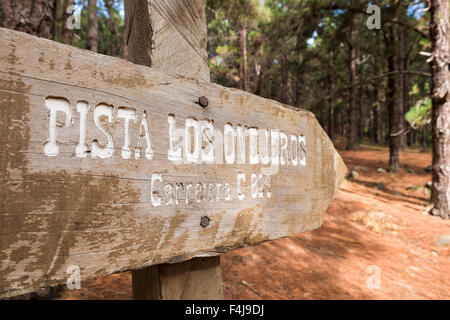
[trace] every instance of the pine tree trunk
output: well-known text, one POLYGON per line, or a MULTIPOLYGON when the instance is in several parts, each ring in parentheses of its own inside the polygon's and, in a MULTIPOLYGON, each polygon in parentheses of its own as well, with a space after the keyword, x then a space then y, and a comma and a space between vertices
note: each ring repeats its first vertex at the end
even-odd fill
POLYGON ((380 144, 381 143, 381 139, 380 135, 382 130, 380 122, 381 122, 380 111, 379 91, 377 87, 375 86, 374 85, 373 94, 373 99, 374 103, 373 108, 373 117, 374 115, 373 124, 373 140, 376 144, 380 144))
MULTIPOLYGON (((360 85, 359 87, 359 91, 358 95, 359 99, 359 111, 358 115, 359 119, 358 124, 359 122, 359 138, 362 139, 364 135, 365 127, 365 119, 366 121, 365 115, 365 111, 363 101, 363 85, 360 85)), ((363 81, 362 78, 361 81, 363 81)))
POLYGON ((254 94, 256 95, 260 95, 263 85, 264 74, 263 76, 264 69, 264 65, 262 61, 263 57, 263 48, 261 45, 257 52, 257 58, 259 62, 255 66, 255 71, 256 79, 254 89, 254 94))
POLYGON ((117 44, 116 39, 118 37, 119 31, 119 27, 116 22, 117 21, 113 18, 115 13, 114 6, 114 0, 104 0, 104 4, 106 9, 107 9, 109 17, 108 22, 109 31, 111 32, 111 56, 117 57, 120 53, 120 48, 117 44))
POLYGON ((412 130, 411 133, 411 145, 412 147, 416 147, 417 143, 417 138, 418 130, 412 130))
POLYGON ((385 86, 383 92, 384 98, 383 102, 381 106, 380 117, 381 121, 380 122, 381 128, 380 132, 381 140, 381 144, 385 146, 388 142, 388 134, 387 130, 388 126, 387 125, 388 121, 387 112, 387 103, 386 99, 387 93, 387 89, 385 86))
POLYGON ((262 64, 258 64, 257 68, 256 77, 257 77, 256 84, 254 92, 255 95, 260 95, 261 93, 263 82, 264 77, 263 74, 263 66, 262 64))
MULTIPOLYGON (((64 6, 65 10, 63 16, 62 38, 63 43, 67 44, 72 45, 73 41, 73 36, 74 30, 67 27, 67 22, 70 17, 71 14, 68 13, 67 10, 70 6, 74 5, 74 0, 64 0, 64 6)), ((71 13, 74 14, 74 13, 75 12, 71 13)))
POLYGON ((56 4, 56 0, 0 0, 0 27, 11 29, 53 40, 55 37, 55 24, 56 4))
MULTIPOLYGON (((403 99, 402 97, 403 106, 403 110, 402 119, 404 128, 408 130, 409 126, 405 119, 405 115, 409 110, 409 90, 410 90, 408 73, 404 72, 402 75, 402 81, 403 85, 402 90, 403 99)), ((408 57, 406 57, 403 62, 403 70, 407 72, 408 61, 408 57)), ((411 141, 410 135, 411 131, 406 135, 405 133, 405 148, 409 139, 411 141)))
MULTIPOLYGON (((390 74, 388 78, 388 85, 386 97, 388 112, 389 134, 388 138, 390 155, 389 156, 389 168, 391 172, 399 172, 399 156, 401 141, 400 137, 401 133, 401 125, 402 121, 401 116, 400 104, 398 100, 398 90, 399 78, 397 74, 390 74)), ((396 31, 397 26, 391 25, 389 27, 389 36, 386 40, 386 47, 388 55, 388 72, 394 72, 398 70, 398 59, 396 44, 397 36, 396 38, 397 29, 396 31)))
MULTIPOLYGON (((400 143, 400 149, 405 151, 406 147, 406 136, 404 132, 405 125, 404 116, 407 110, 406 111, 404 92, 406 88, 406 85, 404 77, 406 73, 402 73, 398 78, 398 86, 400 94, 399 97, 399 111, 401 118, 399 124, 399 130, 403 132, 399 135, 400 143)), ((404 51, 406 45, 405 40, 404 28, 402 27, 398 32, 398 52, 397 50, 398 56, 397 60, 399 63, 399 70, 404 71, 405 62, 406 56, 405 49, 404 51)))
POLYGON ((433 178, 431 200, 433 205, 432 214, 446 219, 450 219, 450 74, 449 70, 450 66, 450 4, 448 0, 431 0, 431 34, 433 59, 432 64, 432 120, 433 170, 432 174, 433 178))
MULTIPOLYGON (((295 77, 294 96, 294 106, 301 108, 303 106, 304 100, 304 89, 305 89, 303 84, 304 82, 304 75, 303 70, 304 69, 300 68, 296 70, 294 77, 295 77)), ((299 58, 300 62, 302 58, 300 53, 298 54, 299 58)))
POLYGON ((421 129, 420 136, 420 144, 422 149, 425 150, 426 148, 426 127, 424 127, 421 129))
POLYGON ((240 31, 240 38, 241 56, 242 60, 241 67, 241 86, 243 90, 248 91, 249 91, 248 74, 248 63, 247 42, 247 29, 245 23, 244 23, 240 31))
POLYGON ((280 62, 281 64, 281 83, 279 99, 280 102, 287 104, 289 103, 288 98, 288 90, 289 72, 288 60, 283 54, 280 62))
POLYGON ((74 0, 57 0, 56 17, 55 19, 56 23, 56 32, 55 30, 56 35, 55 39, 65 44, 71 45, 73 41, 73 29, 68 28, 67 23, 74 12, 68 14, 68 8, 74 4, 74 0))
POLYGON ((334 124, 334 99, 335 81, 333 72, 331 72, 329 77, 330 85, 330 96, 328 102, 329 109, 328 130, 328 134, 331 140, 332 138, 333 140, 335 131, 334 124))
POLYGON ((349 121, 349 125, 347 133, 347 150, 351 150, 354 149, 356 142, 357 127, 356 100, 356 89, 354 85, 356 80, 356 61, 357 57, 355 45, 357 31, 355 27, 354 18, 352 17, 350 24, 350 42, 348 43, 349 49, 349 81, 350 85, 349 92, 349 107, 348 111, 349 121))
POLYGON ((88 28, 88 49, 94 52, 98 52, 98 27, 97 6, 97 0, 89 0, 89 7, 88 28))
MULTIPOLYGON (((380 89, 385 87, 383 78, 381 85, 375 84, 373 94, 373 100, 375 103, 373 110, 374 112, 374 140, 376 144, 382 144, 383 140, 383 114, 382 110, 384 105, 383 100, 383 91, 380 89)), ((382 70, 379 60, 375 56, 375 68, 374 72, 377 74, 382 70)))

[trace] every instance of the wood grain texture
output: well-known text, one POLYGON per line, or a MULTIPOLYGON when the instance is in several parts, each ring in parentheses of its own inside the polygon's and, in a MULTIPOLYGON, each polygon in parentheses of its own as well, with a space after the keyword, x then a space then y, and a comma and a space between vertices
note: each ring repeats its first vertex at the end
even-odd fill
POLYGON ((196 79, 210 80, 209 68, 207 62, 207 34, 205 8, 205 0, 137 0, 126 2, 126 34, 128 41, 129 52, 133 52, 130 60, 138 64, 150 66, 165 73, 182 75, 196 79), (152 41, 147 41, 149 36, 152 41))
POLYGON ((125 29, 124 33, 125 39, 128 49, 128 59, 134 63, 146 66, 152 66, 152 46, 153 30, 150 21, 147 0, 124 1, 125 17, 125 29))
MULTIPOLYGON (((0 123, 1 137, 0 150, 1 178, 0 245, 0 297, 12 296, 67 282, 67 267, 74 265, 80 267, 82 279, 169 262, 180 262, 196 257, 215 256, 234 249, 311 230, 321 225, 323 216, 346 173, 346 167, 312 113, 296 109, 234 89, 226 88, 204 81, 168 75, 115 58, 104 56, 13 31, 0 28, 0 123), (265 166, 244 164, 176 164, 168 160, 168 114, 175 114, 178 127, 182 127, 188 117, 214 119, 214 127, 221 131, 227 123, 266 128, 275 128, 287 133, 306 137, 306 166, 282 166, 271 177, 271 198, 254 198, 250 196, 250 174, 261 172, 265 166), (102 123, 111 133, 115 140, 114 155, 108 159, 80 158, 74 153, 80 137, 80 115, 75 108, 79 100, 87 101, 93 110, 99 104, 113 104, 115 116, 121 107, 135 108, 139 116, 147 112, 154 153, 153 159, 122 159, 121 154, 124 143, 124 121, 114 116, 111 124, 103 118, 102 123), (171 205, 153 206, 151 202, 151 178, 153 173, 161 173, 165 183, 191 182, 195 184, 230 181, 233 198, 229 201, 204 198, 199 202, 192 200, 187 204, 182 197, 178 206, 171 205), (44 145, 49 141, 49 113, 44 103, 48 97, 64 97, 74 109, 72 120, 65 126, 66 119, 59 114, 56 120, 59 156, 49 157, 44 154, 44 145), (240 172, 248 176, 242 188, 246 196, 245 200, 237 200, 236 177, 240 172), (211 103, 204 109, 195 103, 201 95, 206 95, 211 103), (204 215, 210 218, 209 226, 203 228, 199 222, 204 215)), ((90 112, 87 122, 86 136, 90 148, 96 139, 101 147, 108 141, 96 126, 90 112)), ((130 140, 134 144, 139 138, 139 124, 130 121, 130 140)))
POLYGON ((156 265, 140 270, 133 271, 132 286, 133 284, 133 298, 136 300, 218 300, 223 299, 223 284, 220 263, 220 256, 212 257, 195 258, 181 263, 156 265))
MULTIPOLYGON (((157 300, 177 299, 194 300, 223 300, 223 287, 222 272, 220 264, 220 256, 214 257, 194 258, 190 260, 173 264, 164 264, 151 266, 143 269, 132 271, 133 298, 137 300, 144 300, 148 299, 157 300)), ((152 29, 152 36, 154 36, 159 48, 163 45, 165 50, 157 50, 157 55, 165 54, 164 59, 165 63, 153 66, 163 72, 186 76, 200 77, 205 80, 209 81, 209 69, 202 67, 196 70, 196 66, 205 66, 206 46, 197 46, 196 54, 180 54, 179 42, 164 42, 161 38, 164 29, 158 29, 155 34, 152 29)), ((171 35, 184 34, 188 38, 207 39, 206 28, 191 28, 190 25, 206 25, 205 16, 200 11, 204 12, 205 7, 202 3, 193 1, 188 3, 179 1, 162 4, 160 0, 158 6, 165 8, 163 12, 173 11, 178 13, 186 11, 180 15, 192 17, 188 22, 180 24, 177 20, 179 31, 169 28, 171 35), (192 16, 192 5, 195 5, 199 14, 192 16), (170 8, 170 4, 177 7, 170 8)), ((145 30, 152 20, 159 28, 163 24, 169 24, 170 20, 164 21, 164 18, 159 15, 157 10, 148 10, 156 1, 149 1, 149 7, 145 0, 140 3, 136 2, 128 2, 125 8, 125 15, 129 17, 144 16, 148 15, 149 21, 140 21, 134 18, 127 19, 127 23, 132 27, 145 30), (160 21, 159 25, 154 21, 160 21)), ((138 36, 127 37, 128 45, 131 49, 128 60, 137 64, 141 61, 152 61, 153 50, 146 50, 138 36), (140 48, 144 48, 140 55, 134 52, 140 48), (146 60, 139 57, 146 53, 146 60)))

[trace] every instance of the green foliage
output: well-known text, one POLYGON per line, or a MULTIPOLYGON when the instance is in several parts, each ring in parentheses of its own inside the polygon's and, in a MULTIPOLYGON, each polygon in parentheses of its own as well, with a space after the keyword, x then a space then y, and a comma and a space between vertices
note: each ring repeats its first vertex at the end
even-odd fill
MULTIPOLYGON (((381 7, 381 30, 370 30, 366 27, 368 2, 360 0, 254 0, 207 0, 208 46, 212 80, 226 86, 239 87, 243 57, 240 48, 239 36, 242 25, 246 24, 248 32, 248 65, 250 90, 260 95, 312 111, 325 127, 331 120, 343 127, 347 126, 350 86, 356 86, 357 103, 366 109, 361 118, 368 118, 363 132, 372 134, 375 116, 387 121, 386 96, 388 89, 387 85, 388 58, 392 51, 391 41, 398 53, 398 69, 418 71, 407 75, 406 81, 414 90, 394 93, 400 102, 400 97, 407 100, 406 111, 411 107, 410 103, 429 97, 430 89, 430 79, 422 75, 429 72, 429 67, 419 51, 430 51, 430 41, 417 31, 428 29, 429 12, 418 13, 417 8, 428 6, 424 1, 402 1, 385 0, 374 2, 381 7), (357 83, 349 83, 349 47, 355 47, 357 54, 356 65, 357 83), (357 36, 352 41, 350 34, 352 20, 355 26, 357 36), (334 105, 334 119, 330 118, 329 105, 334 105), (394 36, 388 32, 395 27, 397 31, 394 36), (401 32, 404 38, 402 43, 399 38, 401 32)), ((427 126, 426 114, 421 114, 427 107, 418 107, 418 116, 411 122, 413 126, 427 126)), ((388 125, 384 125, 384 136, 388 136, 388 125)), ((398 73, 394 76, 399 80, 402 74, 398 73)))
MULTIPOLYGON (((111 0, 107 1, 98 1, 99 8, 97 8, 98 14, 98 52, 102 54, 120 57, 123 57, 123 43, 124 21, 120 14, 120 6, 122 5, 122 1, 118 0, 111 0)), ((76 5, 82 6, 81 15, 81 30, 74 30, 74 36, 73 45, 79 48, 86 49, 88 48, 88 5, 87 1, 78 1, 76 5)))
POLYGON ((422 128, 430 123, 431 121, 432 102, 430 98, 423 98, 416 102, 416 104, 407 112, 405 116, 405 120, 410 124, 413 129, 417 129, 422 128))
POLYGON ((73 46, 83 49, 87 49, 88 47, 88 12, 87 5, 85 5, 82 10, 81 13, 81 28, 79 29, 75 29, 74 31, 73 46))

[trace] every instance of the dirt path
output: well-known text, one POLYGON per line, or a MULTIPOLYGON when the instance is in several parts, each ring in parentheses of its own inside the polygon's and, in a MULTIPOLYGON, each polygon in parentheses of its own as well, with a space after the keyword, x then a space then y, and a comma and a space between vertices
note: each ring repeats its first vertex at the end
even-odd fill
MULTIPOLYGON (((357 151, 347 151, 341 152, 349 169, 356 167, 358 176, 348 180, 344 183, 327 213, 321 228, 295 237, 286 238, 231 252, 221 258, 224 281, 224 295, 226 299, 450 299, 450 222, 424 214, 429 196, 424 186, 432 177, 424 169, 431 164, 431 154, 414 151, 404 152, 401 157, 402 170, 396 174, 385 172, 377 173, 378 168, 387 169, 388 153, 386 149, 365 148, 357 151)), ((131 299, 131 279, 130 272, 84 281, 82 290, 64 291, 59 299, 131 299)))

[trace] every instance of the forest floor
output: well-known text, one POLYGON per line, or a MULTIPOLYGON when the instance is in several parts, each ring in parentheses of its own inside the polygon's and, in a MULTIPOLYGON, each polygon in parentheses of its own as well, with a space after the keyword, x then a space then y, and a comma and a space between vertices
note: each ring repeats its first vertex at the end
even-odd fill
MULTIPOLYGON (((401 170, 395 174, 388 172, 388 149, 364 145, 355 151, 340 151, 349 169, 354 168, 358 175, 345 181, 325 216, 322 227, 316 230, 298 235, 231 252, 221 257, 225 299, 450 299, 450 222, 426 213, 430 193, 425 186, 431 179, 431 174, 425 170, 431 163, 431 153, 417 150, 408 150, 400 154, 401 170)), ((132 299, 131 274, 127 272, 82 282, 82 290, 63 291, 58 299, 132 299)))

